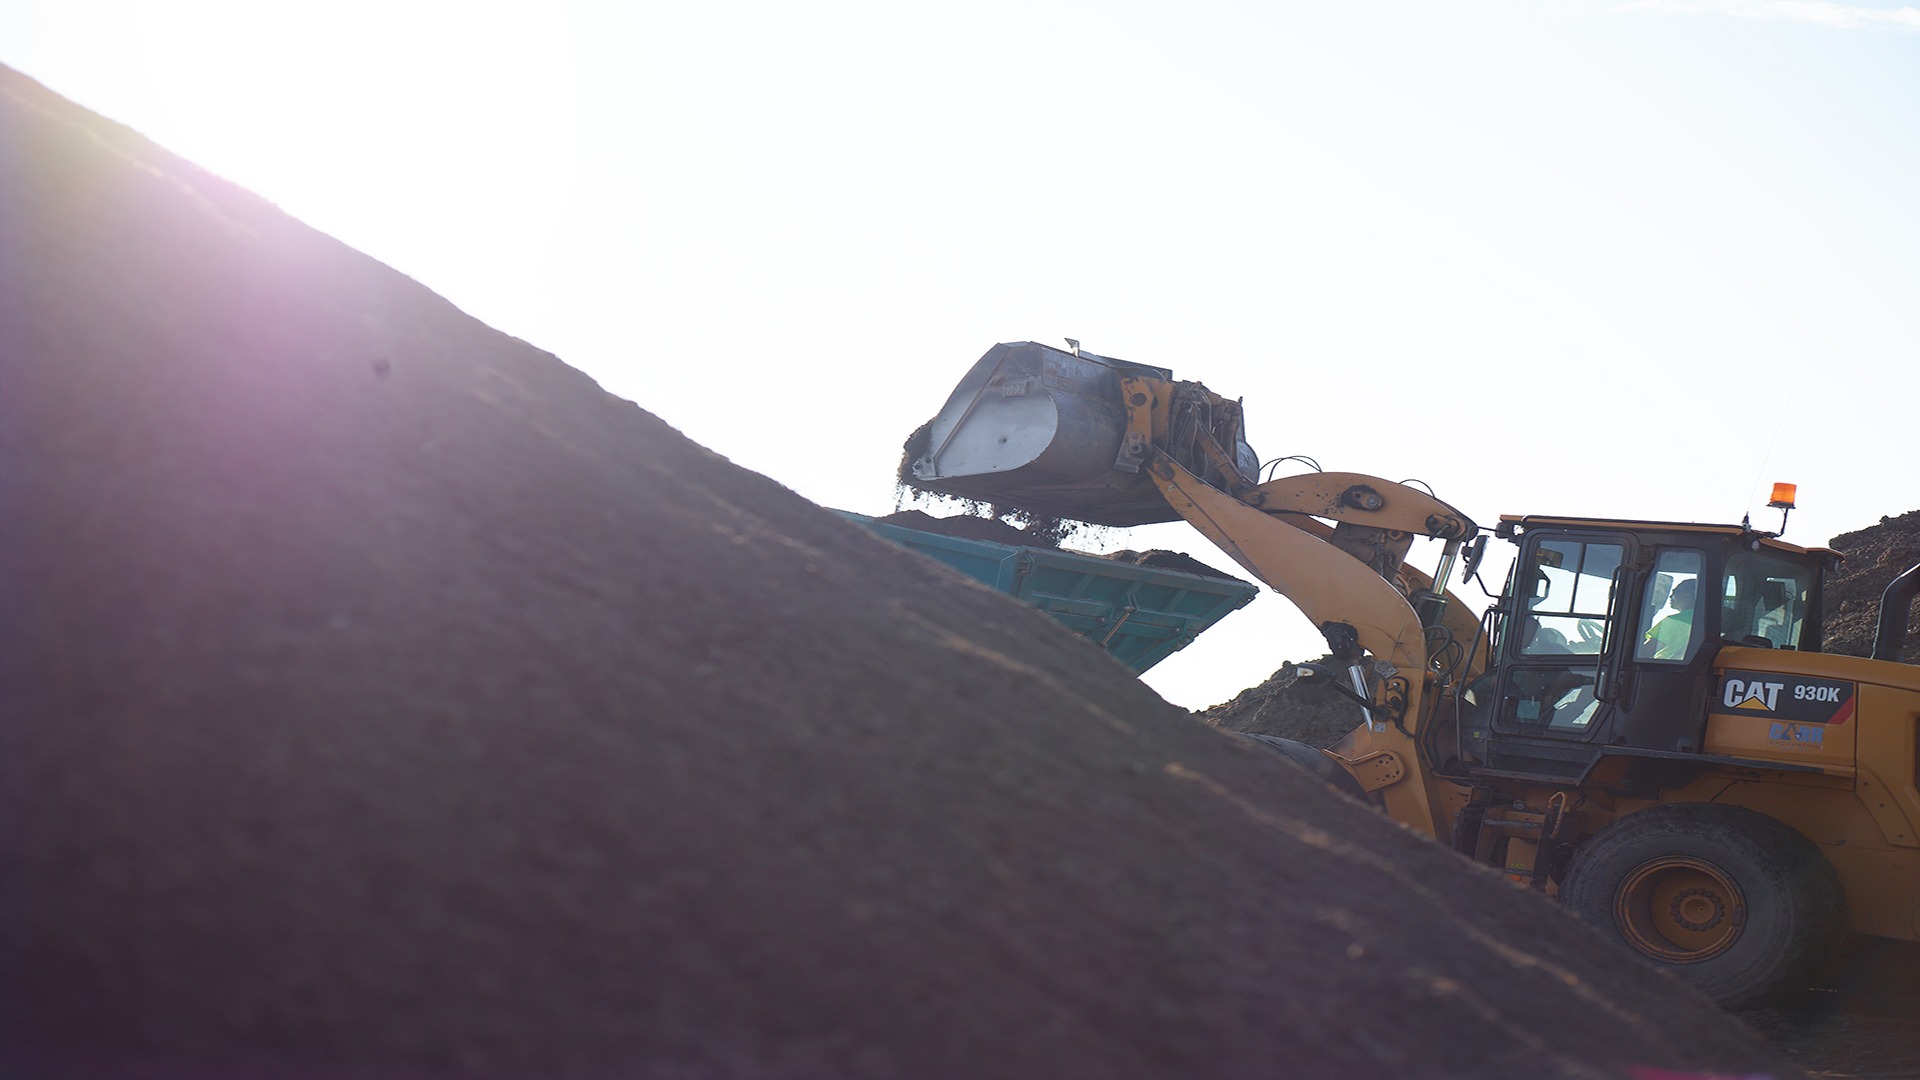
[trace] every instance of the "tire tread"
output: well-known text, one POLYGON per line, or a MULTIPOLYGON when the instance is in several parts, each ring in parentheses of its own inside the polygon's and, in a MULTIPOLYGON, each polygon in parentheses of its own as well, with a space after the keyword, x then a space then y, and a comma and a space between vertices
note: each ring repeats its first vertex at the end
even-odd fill
POLYGON ((1679 803, 1656 806, 1614 821, 1578 848, 1568 868, 1563 893, 1568 909, 1631 950, 1613 922, 1613 895, 1621 876, 1650 857, 1700 848, 1752 862, 1764 880, 1741 882, 1751 911, 1777 889, 1784 892, 1789 927, 1786 945, 1774 959, 1747 957, 1742 965, 1719 958, 1697 964, 1663 965, 1728 1007, 1747 1004, 1802 987, 1803 981, 1837 946, 1846 926, 1844 895, 1835 869, 1811 840, 1777 819, 1743 806, 1705 803, 1679 803))

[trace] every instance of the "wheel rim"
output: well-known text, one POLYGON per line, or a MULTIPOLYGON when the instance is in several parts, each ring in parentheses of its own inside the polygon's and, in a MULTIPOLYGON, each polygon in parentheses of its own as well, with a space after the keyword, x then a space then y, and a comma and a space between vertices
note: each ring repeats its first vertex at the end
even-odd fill
POLYGON ((1730 949, 1742 934, 1747 916, 1743 892, 1732 878, 1712 863, 1690 857, 1670 856, 1649 861, 1634 870, 1621 884, 1615 900, 1615 917, 1628 942, 1642 952, 1667 963, 1694 963, 1715 957, 1730 949))

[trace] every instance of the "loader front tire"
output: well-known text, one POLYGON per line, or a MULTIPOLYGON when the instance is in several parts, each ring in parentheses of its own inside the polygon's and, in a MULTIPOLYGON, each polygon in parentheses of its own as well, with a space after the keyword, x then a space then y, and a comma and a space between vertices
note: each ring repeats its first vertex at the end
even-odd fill
POLYGON ((1844 899, 1834 868, 1811 841, 1779 820, 1743 807, 1694 803, 1656 806, 1613 822, 1577 849, 1561 891, 1568 908, 1603 934, 1690 982, 1722 1005, 1732 1007, 1801 987, 1813 967, 1836 946, 1845 928, 1844 899))

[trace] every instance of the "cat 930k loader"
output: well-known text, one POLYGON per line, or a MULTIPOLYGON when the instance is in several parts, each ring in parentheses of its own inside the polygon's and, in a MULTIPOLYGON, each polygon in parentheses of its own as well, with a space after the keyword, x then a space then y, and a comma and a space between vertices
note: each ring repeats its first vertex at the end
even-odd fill
POLYGON ((1318 471, 1262 481, 1238 404, 1160 368, 1023 342, 994 346, 965 376, 943 408, 909 440, 901 478, 917 488, 1115 527, 1183 519, 1303 612, 1325 633, 1336 665, 1313 673, 1356 701, 1357 729, 1328 751, 1267 740, 1398 820, 1553 896, 1607 934, 1730 1005, 1793 986, 1847 933, 1920 941, 1920 668, 1896 663, 1920 567, 1889 586, 1873 659, 1821 653, 1821 581, 1838 557, 1746 526, 1505 515, 1490 534, 1518 546, 1504 591, 1481 618, 1445 589, 1449 576, 1472 576, 1489 534, 1457 509, 1414 487, 1357 474, 1318 471), (1433 578, 1404 561, 1421 536, 1442 544, 1433 578))

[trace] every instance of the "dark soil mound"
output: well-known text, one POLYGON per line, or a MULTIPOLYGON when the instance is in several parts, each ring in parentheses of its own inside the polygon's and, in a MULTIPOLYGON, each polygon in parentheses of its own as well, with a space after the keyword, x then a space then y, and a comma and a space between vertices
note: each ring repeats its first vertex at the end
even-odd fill
POLYGON ((1144 567, 1158 569, 1166 569, 1225 580, 1241 580, 1204 563, 1184 553, 1161 549, 1150 549, 1145 551, 1123 550, 1106 553, 1100 557, 1144 567))
MULTIPOLYGON (((1328 748, 1359 726, 1363 719, 1358 705, 1323 686, 1299 681, 1299 664, 1288 662, 1261 684, 1246 689, 1229 702, 1211 707, 1205 713, 1206 722, 1229 731, 1277 736, 1299 741, 1318 748, 1328 748)), ((1332 664, 1331 655, 1315 663, 1332 664)))
MULTIPOLYGON (((1882 592, 1894 578, 1920 561, 1920 510, 1893 517, 1883 517, 1877 525, 1834 537, 1829 546, 1847 555, 1842 570, 1827 577, 1823 610, 1823 650, 1864 657, 1871 653, 1877 630, 1882 592)), ((1900 659, 1908 664, 1920 662, 1920 618, 1912 621, 1900 659)))
POLYGON ((1726 1017, 1674 981, 1632 963, 1542 900, 1337 796, 1273 755, 1195 723, 1037 611, 923 569, 917 557, 708 452, 544 353, 480 325, 416 284, 0 68, 0 918, 0 1074, 41 1078, 934 1076, 1626 1076, 1635 1065, 1745 1073, 1786 1068, 1726 1017))

